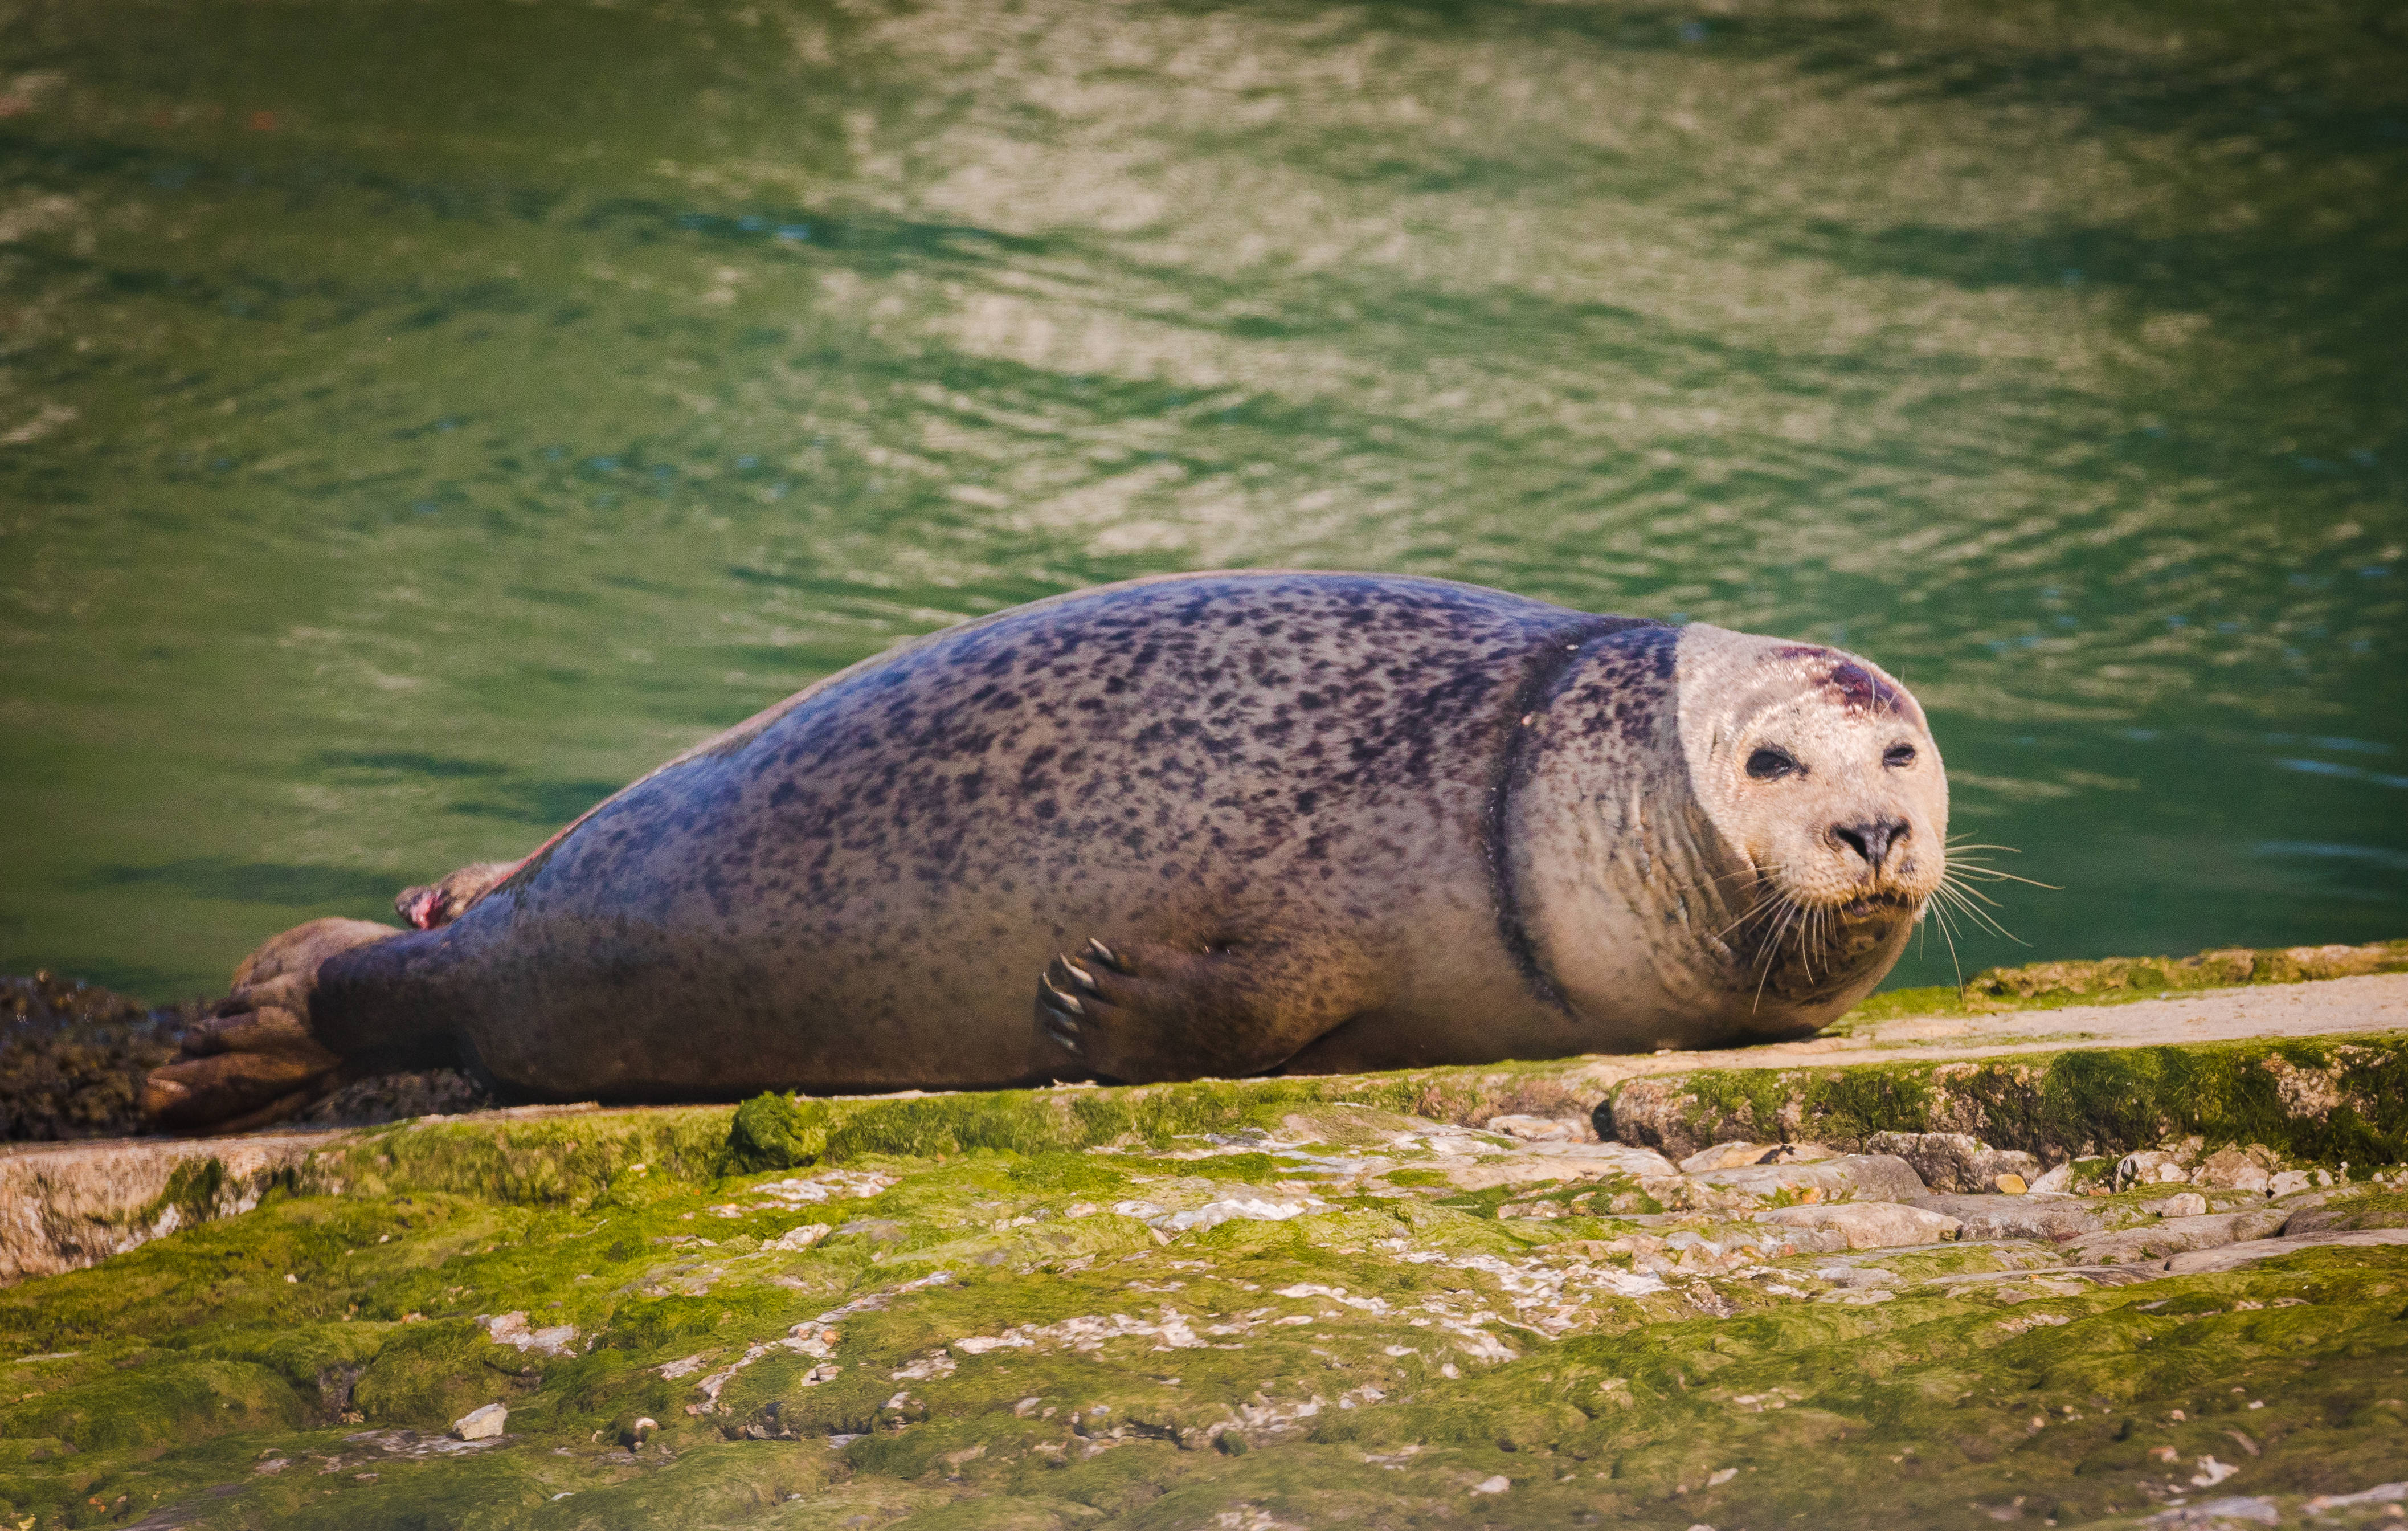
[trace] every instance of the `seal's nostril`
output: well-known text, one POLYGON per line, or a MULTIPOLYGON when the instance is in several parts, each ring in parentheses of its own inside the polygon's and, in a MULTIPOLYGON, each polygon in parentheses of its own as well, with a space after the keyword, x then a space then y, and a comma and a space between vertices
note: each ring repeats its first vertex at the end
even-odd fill
POLYGON ((1833 827, 1831 832, 1835 840, 1854 850, 1872 868, 1878 868, 1884 863, 1891 846, 1907 839, 1911 829, 1905 822, 1898 820, 1874 820, 1854 825, 1833 827))

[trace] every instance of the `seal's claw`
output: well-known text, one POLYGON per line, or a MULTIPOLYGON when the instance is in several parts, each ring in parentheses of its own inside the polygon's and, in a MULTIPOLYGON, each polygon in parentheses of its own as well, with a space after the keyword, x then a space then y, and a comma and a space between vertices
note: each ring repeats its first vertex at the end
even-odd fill
POLYGON ((1037 1009, 1039 1020, 1053 1040, 1075 1055, 1085 1055, 1084 1033, 1095 1018, 1090 1004, 1070 991, 1075 981, 1068 976, 1073 970, 1065 959, 1057 957, 1040 976, 1037 1009))
POLYGON ((1099 940, 1090 938, 1086 944, 1087 952, 1111 969, 1125 974, 1129 971, 1115 953, 1099 940))

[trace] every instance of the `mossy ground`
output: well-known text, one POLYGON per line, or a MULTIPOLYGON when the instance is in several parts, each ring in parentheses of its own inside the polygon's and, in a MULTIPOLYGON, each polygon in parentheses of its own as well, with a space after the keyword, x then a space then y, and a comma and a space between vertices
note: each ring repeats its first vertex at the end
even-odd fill
MULTIPOLYGON (((2030 1241, 1782 1256, 1743 1208, 1676 1213, 1627 1166, 1520 1157, 1512 1175, 1463 1169, 1513 1145, 1466 1127, 1512 1112, 1587 1117, 1599 1090, 1559 1064, 1475 1070, 654 1110, 502 1114, 366 1132, 280 1178, 251 1212, 189 1226, 98 1266, 0 1290, 0 1526, 1525 1526, 1622 1523, 1679 1528, 2121 1524, 2175 1502, 2249 1494, 2296 1522, 2307 1498, 2408 1479, 2408 1246, 2307 1249, 2224 1275, 2067 1274, 2068 1249, 2030 1241), (449 1423, 488 1402, 510 1411, 500 1440, 448 1441, 449 1423)), ((2006 1062, 1672 1074, 1617 1086, 1612 1113, 1711 1137, 1822 1137, 1849 1148, 1876 1131, 1965 1131, 2057 1161, 2194 1135, 2352 1171, 2313 1217, 2329 1230, 2408 1225, 2408 1193, 2367 1182, 2408 1148, 2408 1039, 2069 1052, 2006 1062)), ((2078 1201, 2110 1229, 2157 1219, 2156 1187, 2078 1201)), ((2014 1005, 2055 1004, 2062 975, 1993 984, 2014 1005)), ((2266 1205, 2261 1195, 2208 1190, 2211 1209, 2266 1205)), ((2389 948, 2356 948, 2342 967, 2392 962, 2389 948)), ((200 1215, 207 1163, 179 1182, 200 1215)), ((2093 1190, 2113 1157, 2078 1165, 2093 1190)))
POLYGON ((1801 1139, 1855 1145, 1880 1132, 1956 1132, 2057 1162, 2071 1156, 2124 1153, 2195 1134, 2214 1144, 2263 1143, 2299 1158, 2326 1163, 2392 1163, 2408 1157, 2408 1037, 2381 1034, 2349 1038, 2068 1049, 2041 1056, 1817 1068, 1707 1070, 1628 1080, 1614 1090, 1601 1114, 1624 1138, 1684 1154, 1714 1141, 1801 1139))
MULTIPOLYGON (((2302 1496, 2398 1480, 2408 1400, 2408 1248, 2310 1250, 2235 1273, 2108 1286, 2049 1273, 2062 1256, 2045 1245, 1971 1245, 1751 1261, 1690 1257, 1745 1225, 1701 1216, 1498 1218, 1498 1203, 1563 1198, 1541 1178, 1467 1196, 1428 1167, 1505 1143, 1362 1106, 1245 1107, 1270 1131, 1117 1132, 1102 1149, 976 1143, 1024 1106, 965 1097, 941 1134, 930 1102, 885 1102, 939 1148, 733 1174, 726 1110, 435 1124, 380 1133, 243 1216, 194 1227, 98 1266, 0 1292, 0 1494, 10 1525, 423 1526, 813 1525, 1006 1526, 1435 1525, 1985 1525, 1991 1509, 2071 1525, 2148 1510, 2233 1467, 2217 1491, 2302 1496), (509 1437, 486 1449, 431 1449, 450 1421, 488 1401, 509 1407, 509 1437), (575 1332, 553 1351, 498 1340, 488 1319, 506 1313, 575 1332), (1611 1246, 1635 1232, 1672 1239, 1680 1263, 1648 1278, 1611 1246)), ((2329 1207, 2380 1223, 2408 1198, 2367 1189, 2329 1207)), ((1146 1108, 1067 1090, 1098 1133, 1146 1108)))

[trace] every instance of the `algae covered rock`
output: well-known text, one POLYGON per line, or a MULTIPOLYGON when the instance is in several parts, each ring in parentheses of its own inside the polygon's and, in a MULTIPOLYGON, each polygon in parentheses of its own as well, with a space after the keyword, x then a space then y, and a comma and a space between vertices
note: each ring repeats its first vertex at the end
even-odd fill
POLYGON ((2093 960, 2044 962, 2019 967, 1986 970, 1967 981, 1961 993, 1973 1007, 2014 1001, 2090 999, 2125 994, 2331 979, 2408 970, 2408 940, 2360 946, 2335 945, 2277 948, 2219 948, 2183 958, 2114 958, 2093 960))
POLYGON ((215 1527, 785 1525, 1245 1527, 1356 1525, 2128 1525, 2237 1497, 2286 1522, 2380 1514, 2408 1420, 2398 1372, 2408 1345, 2408 1177, 2399 1165, 2402 1043, 2372 1033, 1954 1059, 1797 1052, 1297 1078, 640 1109, 523 1108, 320 1134, 16 1150, 0 1166, 49 1226, 142 1233, 0 1293, 0 1524, 215 1527), (2005 1152, 2045 1165, 2028 1195, 1957 1189, 2005 1152))
MULTIPOLYGON (((1303 1104, 1271 1081, 1183 1101, 1174 1120, 1102 1091, 1083 1117, 996 1096, 813 1104, 828 1137, 812 1163, 743 1168, 765 1136, 730 1110, 512 1113, 366 1132, 317 1148, 311 1177, 270 1186, 251 1211, 182 1228, 98 1265, 0 1291, 0 1330, 22 1399, 0 1408, 0 1494, 15 1520, 116 1505, 193 1526, 898 1524, 991 1524, 999 1506, 1036 1524, 1367 1524, 1932 1525, 2043 1501, 2061 1524, 2127 1524, 2186 1495, 2208 1454, 2287 1516, 2314 1496, 2372 1492, 2394 1456, 2408 1234, 2387 1228, 2243 1239, 2296 1208, 2226 1188, 2173 1192, 2258 1205, 2167 1219, 2156 1186, 2099 1197, 1932 1193, 1899 1157, 1849 1154, 1684 1174, 1649 1149, 1513 1135, 1354 1103, 1303 1104), (2211 1268, 2170 1270, 2162 1254, 2103 1264, 2039 1227, 1974 1229, 1959 1210, 2057 1210, 2103 1234, 2214 1222, 2233 1256, 2211 1268), (1068 1120, 1087 1142, 963 1149, 964 1139, 1068 1120), (953 1145, 926 1154, 844 1148, 897 1135, 953 1145), (1814 1473, 1770 1470, 1812 1451, 1814 1473)), ((2298 1206, 2378 1217, 2408 1196, 2339 1167, 2298 1206)))

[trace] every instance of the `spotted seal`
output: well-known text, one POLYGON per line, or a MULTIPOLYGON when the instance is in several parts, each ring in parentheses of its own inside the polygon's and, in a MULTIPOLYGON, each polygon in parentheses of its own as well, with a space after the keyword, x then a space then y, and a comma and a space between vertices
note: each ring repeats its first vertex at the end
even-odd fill
POLYGON ((1254 572, 1161 577, 1061 596, 969 622, 859 663, 701 744, 609 799, 450 917, 408 932, 362 921, 318 920, 272 940, 238 970, 234 994, 147 1090, 153 1115, 179 1128, 265 1120, 357 1072, 458 1060, 523 1099, 730 1099, 771 1087, 831 1092, 1357 1070, 1758 1041, 1811 1033, 1864 996, 1894 962, 1943 870, 1946 782, 1921 709, 1870 661, 1820 645, 1580 612, 1459 583, 1364 574, 1254 572))

